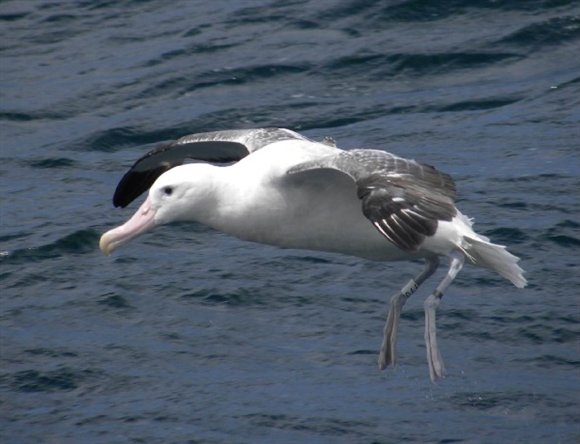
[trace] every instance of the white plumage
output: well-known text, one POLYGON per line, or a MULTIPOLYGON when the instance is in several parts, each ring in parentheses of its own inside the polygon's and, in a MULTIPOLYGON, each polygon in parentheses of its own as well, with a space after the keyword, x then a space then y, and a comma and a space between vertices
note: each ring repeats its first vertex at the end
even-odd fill
POLYGON ((427 267, 392 297, 379 358, 380 369, 395 363, 395 343, 400 312, 406 300, 437 269, 440 255, 451 259, 449 272, 426 302, 426 346, 431 379, 442 377, 444 370, 436 341, 435 310, 444 292, 465 262, 494 270, 520 288, 526 284, 516 257, 472 230, 471 222, 454 207, 455 186, 451 177, 431 167, 378 150, 341 150, 328 141, 315 142, 289 130, 273 129, 237 130, 196 134, 159 146, 137 161, 121 181, 115 194, 114 205, 125 206, 150 187, 148 199, 127 223, 104 234, 100 242, 101 249, 107 254, 129 240, 155 226, 177 221, 197 221, 241 239, 284 247, 325 251, 357 256, 372 260, 424 259, 427 267), (199 162, 181 165, 187 157, 199 162))

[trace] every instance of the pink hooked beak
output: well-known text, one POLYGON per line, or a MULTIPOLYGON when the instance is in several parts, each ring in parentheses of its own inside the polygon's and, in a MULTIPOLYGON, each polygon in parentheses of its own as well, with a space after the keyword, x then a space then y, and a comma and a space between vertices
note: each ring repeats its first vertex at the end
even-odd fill
POLYGON ((113 251, 125 243, 149 230, 155 226, 155 219, 154 221, 155 212, 152 208, 150 199, 148 196, 145 201, 135 213, 127 222, 120 226, 108 231, 101 236, 99 244, 100 248, 105 255, 109 255, 113 251))

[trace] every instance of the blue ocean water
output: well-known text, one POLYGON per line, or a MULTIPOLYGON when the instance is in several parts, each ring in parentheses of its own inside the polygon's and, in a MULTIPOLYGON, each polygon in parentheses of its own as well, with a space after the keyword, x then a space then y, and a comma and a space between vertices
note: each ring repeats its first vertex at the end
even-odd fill
POLYGON ((574 443, 580 441, 580 56, 580 6, 565 0, 428 2, 424 0, 362 1, 358 0, 120 1, 9 0, 0 2, 0 304, 0 441, 8 443, 426 443, 574 443), (457 179, 459 209, 476 220, 476 229, 521 257, 530 286, 521 291, 487 271, 467 266, 444 297, 439 313, 439 339, 449 376, 435 385, 429 382, 424 348, 422 302, 443 271, 410 299, 401 321, 398 367, 380 373, 375 365, 388 298, 422 266, 417 263, 376 263, 345 256, 281 249, 247 243, 192 223, 164 227, 131 243, 112 257, 104 257, 97 248, 100 234, 127 219, 137 206, 115 210, 110 202, 116 183, 129 166, 154 143, 201 131, 264 126, 288 127, 316 139, 331 135, 342 148, 380 148, 436 166, 457 179))

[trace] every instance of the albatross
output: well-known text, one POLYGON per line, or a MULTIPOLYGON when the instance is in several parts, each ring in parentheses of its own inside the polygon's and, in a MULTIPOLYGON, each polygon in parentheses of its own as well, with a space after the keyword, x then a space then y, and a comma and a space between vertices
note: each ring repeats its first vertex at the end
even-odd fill
POLYGON ((198 133, 158 145, 135 162, 119 182, 113 197, 114 207, 125 207, 147 190, 148 196, 137 211, 126 223, 103 234, 100 240, 100 249, 107 255, 130 240, 158 226, 178 221, 195 221, 244 240, 288 248, 314 250, 345 254, 375 261, 423 260, 425 267, 391 297, 378 359, 380 370, 396 363, 396 342, 401 311, 408 298, 438 269, 442 256, 450 259, 447 273, 424 302, 426 351, 431 381, 443 377, 445 371, 436 336, 436 310, 445 292, 462 268, 465 262, 494 271, 519 288, 527 285, 517 257, 472 229, 472 222, 454 206, 455 184, 451 177, 433 167, 380 150, 368 149, 339 149, 331 138, 316 142, 287 128, 259 128, 198 133))

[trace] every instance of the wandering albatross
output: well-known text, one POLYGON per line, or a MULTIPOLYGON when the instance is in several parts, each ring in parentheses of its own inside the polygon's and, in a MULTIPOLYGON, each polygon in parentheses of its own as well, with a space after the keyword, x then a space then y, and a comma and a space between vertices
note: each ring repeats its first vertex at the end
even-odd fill
POLYGON ((244 240, 285 247, 341 253, 378 261, 423 259, 425 268, 391 298, 378 360, 380 370, 396 363, 395 350, 400 314, 405 302, 439 266, 441 256, 447 256, 451 262, 446 275, 424 303, 426 352, 431 381, 444 376, 444 367, 437 343, 435 313, 443 294, 466 262, 493 270, 521 289, 527 284, 517 257, 472 230, 472 222, 454 206, 455 186, 452 177, 432 167, 379 150, 363 149, 344 150, 337 148, 332 140, 314 141, 288 129, 263 128, 198 133, 171 142, 160 144, 135 162, 118 184, 113 200, 115 207, 125 207, 149 188, 148 198, 126 223, 103 234, 100 240, 100 248, 107 255, 126 242, 157 226, 177 221, 196 221, 244 240))

